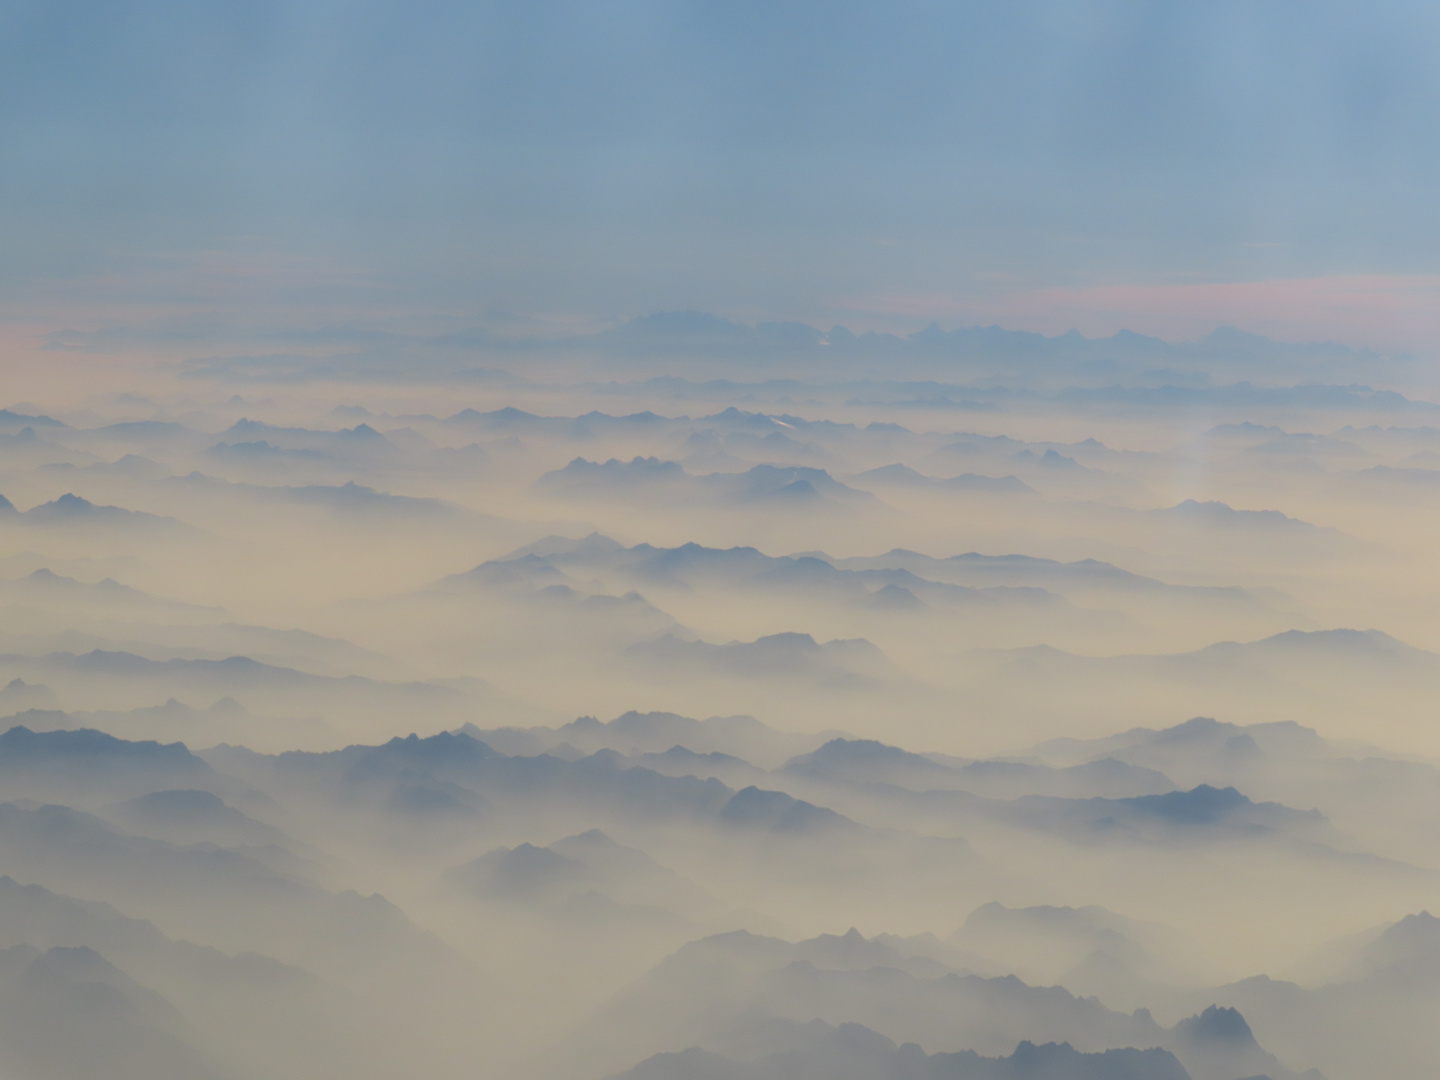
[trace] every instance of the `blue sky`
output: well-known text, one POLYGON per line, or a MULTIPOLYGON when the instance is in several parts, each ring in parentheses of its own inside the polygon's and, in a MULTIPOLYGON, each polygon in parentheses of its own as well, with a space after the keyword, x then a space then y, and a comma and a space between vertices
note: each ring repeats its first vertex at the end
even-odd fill
MULTIPOLYGON (((1124 314, 1126 290, 1305 281, 1386 282, 1425 309, 1440 259, 1440 6, 1430 3, 1116 1, 845 3, 557 2, 467 3, 165 0, 109 4, 48 0, 0 3, 1 279, 16 297, 54 280, 86 281, 168 260, 235 251, 353 267, 394 300, 451 312, 601 321, 659 309, 702 308, 744 317, 882 323, 1008 321, 1058 329, 1067 320, 1098 331, 1124 314)), ((1149 330, 1189 331, 1173 314, 1136 311, 1149 330)), ((1430 332, 1422 309, 1412 335, 1430 332)))

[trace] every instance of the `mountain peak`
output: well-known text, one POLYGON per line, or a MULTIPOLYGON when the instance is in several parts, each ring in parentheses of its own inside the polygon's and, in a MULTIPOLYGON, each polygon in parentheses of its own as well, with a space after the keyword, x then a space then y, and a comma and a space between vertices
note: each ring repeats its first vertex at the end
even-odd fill
POLYGON ((1232 1049, 1259 1049, 1251 1029, 1243 1016, 1237 1009, 1212 1005, 1199 1014, 1180 1021, 1176 1026, 1176 1032, 1187 1041, 1199 1046, 1232 1049))

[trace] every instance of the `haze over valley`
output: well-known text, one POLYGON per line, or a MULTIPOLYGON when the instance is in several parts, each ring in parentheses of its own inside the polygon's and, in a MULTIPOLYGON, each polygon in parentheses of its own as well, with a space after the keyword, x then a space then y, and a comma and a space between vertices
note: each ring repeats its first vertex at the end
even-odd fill
POLYGON ((1440 1060, 1440 376, 1440 8, 1404 1, 1184 5, 1141 0, 840 4, 612 0, 448 3, 0 0, 0 1080, 1434 1080, 1440 1060))
MULTIPOLYGON (((254 384, 154 370, 141 393, 69 393, 7 408, 0 457, 0 707, 0 944, 15 1018, 3 1046, 18 1076, 433 1076, 640 1077, 969 1076, 1424 1077, 1438 1048, 1422 1016, 1437 982, 1440 757, 1430 717, 1440 678, 1428 533, 1435 405, 1403 393, 1326 395, 1277 380, 1269 400, 1143 402, 1154 376, 1123 378, 1102 401, 1072 401, 1093 354, 1131 341, 1062 342, 992 333, 1001 346, 1047 351, 1048 392, 1012 395, 982 366, 995 408, 865 401, 803 348, 768 352, 764 377, 711 386, 677 374, 726 322, 694 315, 636 320, 605 349, 591 340, 477 353, 488 369, 522 354, 528 375, 484 386, 414 376, 254 384), (661 326, 673 366, 634 345, 661 326)), ((927 353, 923 334, 882 340, 896 381, 947 372, 955 397, 971 393, 978 360, 927 353)), ((1295 351, 1223 333, 1185 350, 1150 341, 1154 360, 1213 369, 1295 351)), ((1350 385, 1380 359, 1327 351, 1350 385)))

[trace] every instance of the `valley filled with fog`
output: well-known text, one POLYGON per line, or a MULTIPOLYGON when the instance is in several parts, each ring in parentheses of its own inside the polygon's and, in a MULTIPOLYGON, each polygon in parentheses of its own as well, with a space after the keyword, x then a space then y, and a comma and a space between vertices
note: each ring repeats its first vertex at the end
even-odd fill
POLYGON ((684 315, 642 317, 597 334, 508 339, 482 331, 367 341, 207 341, 203 360, 189 346, 62 333, 0 417, 0 1075, 20 1080, 340 1078, 623 1080, 1428 1080, 1440 1051, 1440 733, 1439 392, 1416 362, 1337 346, 1284 345, 1229 329, 1180 345, 1128 333, 1102 339, 984 330, 885 335, 684 315))

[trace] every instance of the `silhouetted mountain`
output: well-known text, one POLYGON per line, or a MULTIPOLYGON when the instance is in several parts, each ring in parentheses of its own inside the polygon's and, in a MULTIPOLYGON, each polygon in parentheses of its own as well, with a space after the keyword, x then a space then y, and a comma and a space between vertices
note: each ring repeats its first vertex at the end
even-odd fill
POLYGON ((1312 1070, 1302 1076, 1284 1067, 1277 1058, 1260 1047, 1244 1017, 1234 1008, 1211 1006, 1199 1014, 1180 1021, 1175 1025, 1167 1045, 1184 1061, 1194 1080, 1222 1080, 1229 1077, 1265 1077, 1269 1080, 1324 1080, 1319 1071, 1312 1070))
POLYGON ((397 456, 397 447, 382 434, 367 423, 362 422, 352 428, 328 431, 278 426, 242 418, 223 433, 230 441, 230 446, 260 443, 290 451, 305 450, 336 456, 358 456, 371 459, 397 456))
POLYGON ((9 715, 30 709, 55 709, 59 703, 54 691, 46 685, 26 683, 24 679, 16 678, 0 689, 0 715, 9 715))
POLYGON ((711 548, 691 542, 671 549, 642 544, 627 548, 597 533, 580 540, 552 537, 527 546, 501 560, 490 561, 467 574, 444 580, 441 585, 470 578, 498 584, 526 583, 536 588, 606 575, 620 588, 691 590, 709 588, 753 590, 767 595, 782 593, 845 605, 890 610, 923 610, 928 606, 994 608, 1011 604, 1029 610, 1053 608, 1058 599, 1041 588, 1001 585, 979 589, 926 578, 902 566, 861 566, 862 560, 844 560, 857 566, 844 569, 820 555, 769 557, 754 547, 711 548))
POLYGON ((1299 811, 1274 803, 1255 803, 1233 788, 1217 789, 1205 784, 1193 789, 1119 799, 1060 799, 1047 796, 1025 796, 990 811, 1000 817, 1084 842, 1127 840, 1161 840, 1172 842, 1207 840, 1225 836, 1243 837, 1282 834, 1312 841, 1327 839, 1331 834, 1329 823, 1318 811, 1299 811))
POLYGON ((637 457, 627 463, 614 458, 603 463, 593 462, 577 457, 562 469, 547 473, 536 482, 539 487, 573 496, 610 492, 618 490, 645 490, 656 486, 680 484, 692 479, 678 463, 651 457, 647 458, 637 457))
POLYGON ((22 579, 0 582, 0 593, 18 601, 77 611, 92 617, 106 615, 118 617, 164 617, 187 620, 202 617, 215 618, 224 614, 223 609, 156 596, 107 578, 92 584, 54 573, 46 568, 39 568, 22 579))
POLYGON ((903 569, 925 579, 968 585, 974 587, 1005 585, 1059 589, 1072 588, 1226 596, 1238 599, 1245 595, 1243 590, 1197 586, 1178 586, 1129 572, 1110 564, 1091 559, 1068 563, 1022 555, 989 556, 973 552, 939 559, 902 549, 895 549, 883 555, 833 560, 837 567, 856 570, 903 569))
POLYGON ((211 843, 224 847, 250 848, 271 845, 295 847, 281 830, 257 821, 227 804, 218 796, 208 790, 156 790, 101 811, 102 817, 128 831, 181 844, 211 843))
POLYGON ((844 783, 889 783, 911 788, 944 787, 954 774, 956 769, 938 763, 926 757, 872 740, 852 740, 840 738, 831 740, 813 752, 795 757, 785 764, 784 770, 806 778, 844 783))
POLYGON ((219 748, 206 754, 220 766, 276 796, 330 799, 356 813, 363 807, 386 816, 403 811, 433 823, 436 818, 512 815, 522 821, 539 807, 583 813, 593 820, 643 821, 677 819, 782 835, 854 825, 841 816, 778 792, 748 788, 738 793, 716 780, 666 776, 645 768, 629 767, 622 757, 606 750, 572 762, 546 753, 532 757, 503 755, 465 733, 394 739, 380 746, 355 746, 329 753, 268 756, 232 748, 219 748))
POLYGON ((389 710, 420 707, 442 713, 491 690, 475 679, 463 691, 433 683, 380 681, 356 675, 340 677, 317 675, 236 655, 220 660, 182 658, 154 660, 131 653, 98 649, 79 655, 62 651, 43 656, 0 655, 0 675, 65 685, 67 701, 81 707, 90 702, 104 701, 112 705, 139 705, 169 698, 210 701, 229 697, 264 711, 285 714, 340 714, 363 717, 389 710))
POLYGON ((836 1026, 815 1022, 777 1031, 774 1024, 763 1030, 766 1044, 783 1043, 785 1048, 745 1060, 728 1057, 699 1048, 657 1055, 619 1075, 613 1080, 872 1080, 878 1076, 893 1080, 1158 1080, 1192 1080, 1174 1056, 1164 1050, 1113 1049, 1097 1053, 1081 1053, 1066 1043, 1037 1045, 1023 1040, 1009 1057, 984 1057, 971 1051, 927 1055, 915 1042, 900 1045, 856 1023, 843 1023, 836 1026))
POLYGON ((0 520, 10 520, 26 525, 57 529, 113 529, 181 532, 190 528, 175 519, 109 505, 98 505, 73 494, 66 494, 48 503, 37 505, 20 514, 0 515, 0 520))
POLYGON ((731 786, 747 786, 768 777, 766 771, 736 756, 715 751, 698 753, 683 746, 677 745, 662 753, 637 754, 634 759, 638 764, 665 775, 678 776, 688 775, 717 778, 731 786))
POLYGON ((896 463, 855 474, 850 479, 864 488, 877 487, 914 488, 938 491, 1010 494, 1033 491, 1031 487, 1013 475, 994 477, 967 473, 946 478, 929 477, 903 464, 896 463))
POLYGON ((450 884, 488 901, 520 905, 531 911, 545 911, 565 917, 602 910, 608 915, 630 918, 657 919, 691 911, 708 903, 702 892, 669 869, 658 864, 641 850, 620 845, 596 828, 540 848, 525 842, 513 848, 499 848, 446 874, 450 884), (593 900, 598 897, 610 903, 598 909, 593 900))
POLYGON ((1162 999, 1167 991, 1165 983, 1176 979, 1179 971, 1165 962, 1183 947, 1181 937, 1167 927, 1138 922, 1097 906, 1074 907, 1043 905, 1014 909, 993 901, 977 907, 948 941, 967 953, 984 958, 986 969, 1009 971, 1036 985, 1060 984, 1077 993, 1094 993, 1115 1007, 1120 1001, 1162 999))
POLYGON ((802 506, 836 501, 856 503, 874 502, 874 496, 834 480, 825 470, 796 466, 757 465, 744 473, 713 473, 697 477, 685 471, 677 462, 638 457, 628 462, 612 459, 600 464, 578 457, 562 469, 547 473, 535 482, 538 488, 572 497, 596 497, 608 494, 630 493, 722 503, 802 506))
MULTIPOLYGON (((1248 380, 1261 373, 1268 382, 1281 377, 1306 382, 1322 372, 1339 386, 1302 385, 1300 398, 1316 408, 1347 392, 1356 397, 1370 388, 1354 384, 1390 363, 1372 353, 1324 343, 1301 345, 1286 344, 1224 327, 1197 341, 1175 344, 1127 330, 1102 338, 1087 338, 1073 330, 1053 337, 995 326, 942 329, 934 324, 908 335, 853 332, 838 326, 827 332, 794 321, 748 325, 698 310, 642 315, 604 332, 547 342, 547 346, 595 351, 614 364, 723 363, 726 370, 763 367, 769 377, 797 378, 806 373, 852 372, 870 377, 880 364, 891 378, 914 379, 942 373, 944 377, 1030 387, 1037 385, 1094 387, 1085 401, 1135 386, 1135 400, 1156 406, 1187 391, 1214 404, 1231 399, 1259 402, 1280 395, 1269 387, 1254 387, 1248 380), (1193 383, 1230 380, 1233 387, 1195 387, 1193 383), (1154 387, 1157 376, 1170 385, 1154 387)), ((1389 393, 1377 405, 1399 395, 1389 393)))
POLYGON ((109 799, 184 783, 205 785, 221 782, 205 762, 191 754, 182 743, 164 745, 152 741, 130 742, 90 729, 37 732, 18 725, 0 735, 0 786, 8 797, 65 798, 75 796, 109 799))
POLYGON ((0 1062, 10 1072, 39 1080, 221 1080, 228 1073, 184 1040, 185 1028, 174 1008, 156 993, 141 986, 89 947, 53 947, 42 952, 23 945, 0 951, 0 1062))
POLYGON ((650 411, 616 417, 595 410, 575 418, 538 416, 513 407, 505 407, 491 412, 482 412, 469 408, 462 410, 443 421, 442 426, 479 432, 503 434, 523 433, 583 442, 617 432, 650 431, 667 425, 671 422, 650 411))
POLYGON ((194 472, 166 481, 169 486, 183 492, 246 500, 273 505, 287 505, 326 511, 347 522, 365 522, 381 525, 410 520, 447 521, 480 520, 476 516, 440 499, 391 494, 351 481, 340 485, 270 486, 221 479, 194 472))
POLYGON ((515 728, 485 731, 468 724, 464 731, 503 752, 516 755, 535 754, 567 745, 588 754, 608 747, 627 755, 661 754, 678 747, 700 754, 720 753, 764 765, 781 763, 797 750, 807 750, 824 741, 829 733, 810 735, 777 731, 748 716, 714 717, 698 720, 666 712, 630 712, 604 723, 593 717, 582 717, 558 728, 515 728))
MULTIPOLYGON (((0 950, 27 946, 43 952, 53 948, 84 948, 100 954, 134 979, 166 995, 165 1013, 180 1013, 187 1027, 203 1035, 205 1044, 233 1065, 241 1075, 268 1075, 304 1060, 318 1067, 354 1065, 386 1058, 380 1040, 395 1032, 363 1003, 308 972, 254 952, 232 956, 209 947, 167 937, 149 922, 124 916, 107 904, 80 900, 33 885, 21 885, 8 877, 0 877, 0 950), (254 1039, 253 1032, 264 1030, 266 1038, 254 1039)), ((84 1017, 61 1015, 46 1018, 73 1037, 84 1024, 84 1017)))
POLYGON ((1117 798, 1161 794, 1174 789, 1175 785, 1164 773, 1107 757, 1076 765, 1056 769, 1024 762, 993 760, 973 762, 955 770, 949 783, 935 786, 953 787, 991 798, 1016 798, 1026 795, 1043 795, 1064 798, 1102 797, 1117 798))
POLYGON ((27 426, 34 427, 64 428, 68 426, 60 421, 45 415, 32 415, 13 411, 9 409, 0 409, 0 428, 22 428, 27 426))
POLYGON ((834 688, 865 688, 895 674, 882 653, 870 643, 859 639, 818 643, 809 634, 783 633, 760 638, 753 642, 732 642, 725 645, 683 640, 670 634, 628 647, 624 654, 636 671, 664 679, 708 677, 818 682, 834 688))
POLYGON ((751 786, 736 793, 719 812, 719 819, 726 824, 742 828, 762 828, 783 833, 821 833, 854 828, 854 824, 835 812, 792 797, 781 792, 767 791, 751 786))
POLYGON ((0 858, 13 874, 71 894, 109 896, 131 913, 144 914, 177 935, 210 941, 227 950, 262 950, 322 971, 369 972, 400 961, 432 965, 449 962, 447 951, 378 895, 364 898, 353 892, 332 893, 273 869, 255 855, 218 848, 213 845, 181 845, 119 833, 94 816, 54 804, 33 809, 0 803, 0 858), (357 951, 354 943, 363 937, 366 945, 357 951))
POLYGON ((1383 990, 1405 993, 1433 994, 1440 991, 1440 920, 1425 910, 1407 916, 1385 928, 1358 947, 1337 976, 1345 981, 1371 984, 1378 993, 1383 990))
POLYGON ((1272 532, 1277 531, 1288 532, 1316 530, 1315 526, 1273 510, 1237 510, 1222 502, 1216 501, 1199 502, 1190 498, 1172 507, 1153 512, 1172 520, 1200 523, 1220 528, 1249 529, 1272 532))
POLYGON ((1147 1016, 1110 1012, 1094 999, 1078 999, 1059 987, 1033 988, 1012 977, 993 979, 944 971, 902 957, 885 947, 868 948, 850 936, 793 944, 739 932, 702 939, 682 948, 614 1000, 596 1021, 616 1034, 660 1026, 680 1045, 717 1046, 735 1027, 770 1020, 791 1021, 860 1022, 895 1040, 945 1046, 968 1046, 982 1054, 1008 1053, 1019 1040, 1067 1041, 1082 1050, 1159 1045, 1167 1033, 1147 1016))
MULTIPOLYGON (((1054 708, 1053 689, 1063 686, 1068 697, 1081 702, 1105 695, 1104 687, 1125 684, 1134 698, 1145 701, 1186 700, 1188 709, 1203 709, 1213 715, 1223 712, 1238 721, 1304 722, 1319 710, 1364 708, 1374 686, 1384 685, 1398 717, 1418 718, 1415 704, 1440 689, 1440 657, 1404 645, 1379 632, 1345 630, 1291 631, 1252 641, 1219 643, 1182 653, 1084 656, 1047 646, 973 651, 970 655, 975 675, 968 688, 979 696, 1003 695, 1013 708, 1054 708)), ((1183 783, 1181 776, 1151 762, 1135 759, 1133 763, 1156 767, 1183 783)), ((1099 756, 1118 756, 1104 749, 1099 756)))

